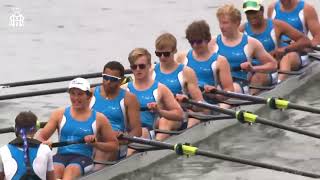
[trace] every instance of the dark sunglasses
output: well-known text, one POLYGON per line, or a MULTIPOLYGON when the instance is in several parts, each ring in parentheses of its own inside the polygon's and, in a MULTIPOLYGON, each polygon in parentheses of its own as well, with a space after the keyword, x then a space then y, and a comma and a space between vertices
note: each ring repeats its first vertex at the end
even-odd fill
POLYGON ((119 77, 114 76, 106 74, 102 74, 103 79, 107 81, 113 82, 117 82, 121 80, 121 78, 119 77))
POLYGON ((204 42, 206 42, 206 40, 191 40, 188 42, 192 45, 196 44, 199 45, 203 43, 204 42))
POLYGON ((132 70, 136 70, 137 68, 141 69, 141 70, 146 68, 146 64, 132 64, 134 65, 130 65, 130 67, 132 70))
POLYGON ((171 54, 171 52, 161 52, 155 51, 156 56, 160 58, 163 54, 164 57, 169 57, 171 54))

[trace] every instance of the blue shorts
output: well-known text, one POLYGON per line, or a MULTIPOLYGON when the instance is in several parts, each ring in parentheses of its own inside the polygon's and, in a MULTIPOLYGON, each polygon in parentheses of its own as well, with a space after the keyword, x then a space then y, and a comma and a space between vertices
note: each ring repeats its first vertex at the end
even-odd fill
POLYGON ((76 165, 80 167, 81 173, 83 175, 92 170, 93 166, 93 162, 92 158, 85 156, 77 154, 57 154, 53 156, 53 161, 55 164, 62 165, 65 167, 69 166, 70 165, 76 165))

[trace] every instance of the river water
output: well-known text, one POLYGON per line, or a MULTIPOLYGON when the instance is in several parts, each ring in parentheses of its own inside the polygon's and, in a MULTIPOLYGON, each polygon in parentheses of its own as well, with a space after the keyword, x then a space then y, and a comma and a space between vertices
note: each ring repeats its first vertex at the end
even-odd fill
MULTIPOLYGON (((132 1, 120 0, 115 1, 101 0, 45 0, 41 1, 1 0, 0 5, 0 57, 2 61, 0 83, 38 79, 96 72, 100 72, 105 63, 110 60, 119 60, 128 68, 127 55, 134 47, 144 47, 153 52, 155 38, 163 32, 171 32, 178 38, 178 50, 185 51, 190 48, 184 33, 187 26, 194 20, 204 19, 209 23, 213 35, 219 34, 219 29, 215 13, 219 6, 226 3, 231 3, 236 1, 202 0, 136 0, 132 1), (9 17, 14 13, 13 8, 19 8, 24 18, 24 27, 9 27, 9 17)), ((234 155, 252 154, 252 159, 280 162, 287 164, 298 161, 295 167, 313 167, 313 158, 317 158, 316 151, 316 144, 313 140, 290 134, 295 140, 290 139, 281 132, 274 130, 266 130, 266 135, 270 131, 276 135, 262 137, 254 133, 255 129, 243 132, 243 127, 237 126, 218 135, 201 145, 213 150, 218 148, 221 153, 241 153, 234 155), (305 164, 299 163, 301 159, 312 160, 305 164), (277 151, 277 153, 267 153, 265 149, 277 151), (244 149, 249 145, 250 149, 244 149)), ((189 179, 199 177, 203 179, 219 178, 224 179, 251 179, 262 176, 271 177, 266 179, 275 179, 279 173, 273 175, 273 171, 266 171, 198 157, 186 159, 180 158, 174 160, 189 166, 182 166, 170 162, 170 166, 166 165, 156 168, 159 171, 147 173, 147 179, 189 179)), ((69 104, 67 93, 53 95, 0 101, 0 128, 13 125, 14 118, 20 111, 31 110, 36 113, 41 121, 46 121, 51 113, 55 108, 69 104)), ((50 84, 1 89, 0 95, 56 88, 66 87, 68 82, 50 84)), ((293 112, 293 121, 300 126, 311 126, 317 116, 304 113, 293 112)), ((317 87, 312 86, 307 93, 303 92, 303 97, 298 94, 296 100, 308 103, 319 103, 317 87)), ((0 140, 0 145, 8 142, 8 138, 12 138, 14 134, 5 134, 0 140)), ((317 0, 308 0, 319 13, 320 7, 317 0)), ((278 116, 271 113, 266 113, 265 116, 278 116)), ((272 1, 266 0, 262 3, 266 5, 272 1)), ((236 7, 241 8, 241 3, 235 3, 236 7)), ((287 176, 280 176, 283 180, 287 176)), ((315 125, 310 129, 315 129, 315 125)), ((100 80, 91 80, 95 82, 100 80)))

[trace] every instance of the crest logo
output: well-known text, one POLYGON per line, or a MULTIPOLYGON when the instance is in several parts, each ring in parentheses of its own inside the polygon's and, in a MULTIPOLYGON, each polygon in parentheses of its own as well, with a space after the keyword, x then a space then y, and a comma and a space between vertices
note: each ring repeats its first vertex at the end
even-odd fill
POLYGON ((20 8, 12 8, 13 14, 9 17, 10 23, 9 21, 9 26, 16 27, 23 27, 24 25, 24 17, 21 13, 21 12, 20 8))

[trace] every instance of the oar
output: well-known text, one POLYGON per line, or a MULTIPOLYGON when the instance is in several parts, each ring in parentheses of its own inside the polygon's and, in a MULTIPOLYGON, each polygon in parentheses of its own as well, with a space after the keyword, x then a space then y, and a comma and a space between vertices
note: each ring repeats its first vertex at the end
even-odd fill
MULTIPOLYGON (((15 132, 15 128, 13 125, 12 127, 2 128, 0 130, 0 134, 8 133, 15 132)), ((45 126, 46 122, 40 122, 40 128, 43 128, 45 126)))
POLYGON ((66 146, 76 144, 82 144, 86 142, 82 139, 78 140, 72 141, 64 141, 52 143, 50 147, 52 148, 66 146))
MULTIPOLYGON (((68 81, 78 77, 87 78, 96 78, 101 77, 102 72, 97 72, 99 73, 93 73, 74 75, 66 76, 51 78, 42 79, 23 81, 18 82, 6 83, 0 84, 0 87, 3 88, 16 87, 20 86, 24 86, 40 84, 50 83, 68 81)), ((126 71, 125 69, 125 74, 130 74, 133 72, 129 69, 127 69, 126 71)))
POLYGON ((229 109, 225 109, 218 106, 206 103, 203 103, 192 100, 185 98, 183 103, 188 103, 201 107, 209 109, 225 114, 229 115, 235 118, 242 123, 247 123, 251 124, 256 122, 262 124, 278 128, 297 133, 316 138, 320 139, 320 134, 318 134, 311 132, 306 131, 296 128, 288 126, 278 123, 262 118, 257 115, 250 112, 247 112, 242 110, 236 111, 229 109))
POLYGON ((123 135, 118 138, 122 139, 137 143, 154 146, 157 147, 170 150, 174 150, 179 155, 197 155, 224 160, 254 166, 260 167, 273 170, 290 173, 303 176, 314 178, 320 178, 320 175, 310 172, 303 171, 286 167, 277 166, 277 165, 270 164, 259 162, 233 157, 226 155, 214 153, 207 151, 199 149, 196 147, 188 145, 176 144, 171 144, 164 142, 157 141, 136 137, 132 137, 127 135, 123 135))
POLYGON ((262 104, 267 104, 270 108, 275 109, 293 109, 297 110, 310 112, 320 114, 320 109, 309 106, 305 106, 293 103, 281 98, 277 98, 273 97, 269 98, 265 98, 257 96, 255 96, 244 94, 237 93, 228 91, 224 91, 216 89, 215 89, 210 92, 212 93, 219 94, 224 96, 246 100, 251 101, 262 104))
MULTIPOLYGON (((29 92, 20 93, 10 94, 0 96, 0 101, 3 100, 14 99, 28 97, 38 96, 45 95, 53 94, 64 93, 68 91, 68 88, 58 88, 54 89, 44 90, 29 92)), ((130 77, 126 77, 126 79, 121 83, 128 83, 126 82, 131 81, 131 79, 130 77)), ((97 84, 92 84, 91 87, 95 87, 101 85, 101 83, 95 83, 97 84)))

